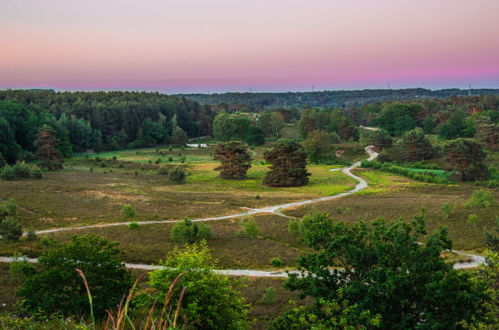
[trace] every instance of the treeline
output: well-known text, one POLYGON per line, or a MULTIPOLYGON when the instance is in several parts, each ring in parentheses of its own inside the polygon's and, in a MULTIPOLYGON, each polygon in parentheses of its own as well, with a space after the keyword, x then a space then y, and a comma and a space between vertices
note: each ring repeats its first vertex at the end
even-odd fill
POLYGON ((354 107, 372 103, 390 101, 406 101, 426 99, 437 99, 448 98, 457 96, 478 95, 499 95, 499 89, 474 89, 470 90, 452 89, 432 90, 420 88, 413 88, 409 89, 377 89, 330 91, 306 92, 252 93, 240 92, 205 94, 185 94, 179 95, 203 104, 217 105, 222 105, 232 109, 241 110, 241 108, 249 108, 253 111, 258 109, 282 107, 296 107, 300 108, 305 106, 333 108, 343 108, 354 107))
POLYGON ((69 156, 73 152, 80 152, 88 149, 104 150, 153 146, 159 144, 184 144, 187 137, 212 135, 212 124, 215 114, 211 106, 201 106, 196 102, 183 98, 168 96, 164 94, 139 92, 56 92, 49 90, 0 90, 0 159, 12 163, 18 160, 30 160, 36 148, 35 144, 41 127, 47 125, 55 131, 59 151, 65 156, 69 156))

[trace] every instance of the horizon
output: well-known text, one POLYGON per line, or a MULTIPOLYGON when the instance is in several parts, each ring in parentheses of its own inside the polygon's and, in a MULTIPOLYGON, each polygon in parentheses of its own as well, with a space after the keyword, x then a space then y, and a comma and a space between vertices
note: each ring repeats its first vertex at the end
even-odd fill
POLYGON ((0 26, 6 33, 0 36, 0 42, 7 46, 0 54, 0 89, 25 89, 46 88, 60 90, 127 90, 156 91, 171 94, 187 93, 262 92, 380 89, 400 89, 418 87, 429 89, 458 88, 467 89, 470 83, 474 89, 499 87, 499 21, 495 16, 499 9, 499 1, 479 0, 472 3, 462 0, 408 0, 403 3, 395 0, 378 1, 310 0, 233 2, 228 0, 171 2, 148 0, 71 1, 49 0, 43 2, 4 0, 0 5, 0 26))

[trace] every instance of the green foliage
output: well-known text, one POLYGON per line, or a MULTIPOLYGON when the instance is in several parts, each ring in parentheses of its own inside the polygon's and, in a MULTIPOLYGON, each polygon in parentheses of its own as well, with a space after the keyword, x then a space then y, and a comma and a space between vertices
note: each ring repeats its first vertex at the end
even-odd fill
POLYGON ((412 130, 405 133, 402 137, 402 141, 400 145, 403 155, 405 161, 411 162, 424 160, 432 158, 435 154, 434 149, 421 128, 416 128, 412 130))
POLYGON ((333 148, 332 140, 329 134, 323 131, 318 130, 314 130, 308 134, 306 139, 304 140, 303 145, 305 151, 310 161, 318 164, 323 162, 330 161, 335 159, 334 146, 333 148))
POLYGON ((478 225, 479 221, 479 219, 477 215, 475 214, 470 214, 468 217, 467 221, 468 225, 473 226, 474 226, 478 225))
POLYGON ((445 220, 449 220, 453 212, 453 210, 452 206, 447 203, 444 203, 440 211, 440 216, 445 220))
POLYGON ((271 259, 270 264, 275 267, 282 267, 284 264, 283 260, 277 257, 275 257, 271 259))
POLYGON ((8 216, 16 216, 17 214, 17 206, 13 200, 7 200, 7 201, 0 203, 0 219, 1 219, 8 216))
POLYGON ((0 235, 1 235, 3 239, 10 241, 18 241, 21 236, 22 236, 23 232, 21 226, 15 218, 8 216, 1 220, 0 223, 0 235))
POLYGON ((291 235, 296 236, 298 236, 300 233, 300 221, 296 219, 290 219, 288 222, 288 231, 291 235))
POLYGON ((475 129, 471 121, 466 120, 466 113, 463 111, 454 111, 446 122, 445 122, 437 128, 437 133, 440 138, 448 140, 453 139, 460 137, 471 137, 475 133, 475 129))
POLYGON ((313 305, 293 308, 274 320, 274 321, 269 329, 276 330, 297 330, 320 329, 335 329, 362 330, 376 328, 380 328, 382 323, 382 317, 378 314, 374 315, 368 310, 362 310, 361 304, 351 304, 346 300, 336 300, 328 301, 321 299, 313 305))
POLYGON ((158 171, 159 176, 160 175, 163 175, 168 176, 171 168, 170 166, 161 166, 158 171))
POLYGON ((264 152, 264 156, 266 161, 272 164, 269 171, 264 178, 264 184, 269 186, 278 187, 302 186, 308 184, 308 176, 310 176, 306 169, 306 160, 307 156, 302 146, 294 140, 282 139, 273 144, 273 148, 264 152))
POLYGON ((248 217, 239 220, 239 223, 243 230, 244 234, 248 236, 248 237, 255 238, 259 236, 260 235, 260 231, 259 227, 257 223, 254 219, 253 217, 248 217))
POLYGON ((216 139, 222 141, 236 140, 243 141, 251 145, 259 145, 264 143, 264 133, 261 128, 255 126, 246 114, 241 113, 229 114, 222 112, 215 116, 213 123, 213 134, 216 139))
POLYGON ((128 227, 130 230, 134 230, 139 228, 139 224, 137 222, 133 221, 134 222, 130 222, 128 225, 128 227))
POLYGON ((225 276, 219 275, 213 272, 215 264, 205 242, 198 245, 188 245, 182 250, 176 249, 167 255, 163 264, 164 268, 150 273, 149 285, 161 292, 161 296, 158 301, 163 301, 164 294, 168 291, 170 284, 179 274, 184 273, 174 289, 172 310, 175 310, 182 287, 187 287, 186 293, 183 299, 179 319, 183 319, 184 314, 187 318, 189 327, 201 329, 248 329, 248 309, 241 294, 234 288, 234 281, 225 276))
POLYGON ((275 303, 276 302, 275 293, 275 289, 271 287, 265 289, 263 294, 261 298, 261 302, 265 305, 271 305, 275 303))
POLYGON ((174 242, 185 243, 194 243, 203 240, 211 238, 211 229, 208 225, 204 224, 198 224, 198 222, 194 222, 188 218, 184 218, 183 221, 176 222, 172 229, 171 234, 171 238, 174 242))
POLYGON ((7 165, 0 169, 0 179, 8 181, 26 179, 42 179, 42 173, 40 168, 35 165, 27 164, 23 161, 19 162, 12 166, 7 165))
POLYGON ((364 144, 369 145, 373 145, 378 148, 381 149, 388 148, 392 146, 392 137, 391 137, 389 132, 383 129, 379 129, 377 130, 363 130, 362 135, 362 140, 364 144))
POLYGON ((39 259, 41 270, 30 274, 24 274, 22 280, 22 287, 16 294, 23 299, 21 303, 24 310, 29 313, 35 312, 40 310, 52 314, 58 313, 65 316, 89 314, 89 303, 86 290, 82 284, 82 280, 75 270, 77 268, 81 269, 88 281, 93 299, 93 307, 96 317, 101 318, 106 315, 106 310, 115 308, 119 303, 121 299, 131 286, 130 275, 122 261, 117 258, 119 251, 117 244, 93 235, 86 236, 73 236, 67 245, 57 245, 51 250, 42 254, 39 259))
POLYGON ((465 207, 472 208, 488 208, 494 205, 496 202, 495 198, 492 192, 484 189, 480 189, 474 191, 468 200, 465 204, 465 207))
POLYGON ((371 168, 388 172, 404 176, 415 180, 439 184, 450 183, 446 176, 438 176, 434 173, 430 171, 415 172, 409 168, 404 167, 392 164, 387 162, 381 163, 380 162, 363 160, 360 165, 364 168, 371 168))
POLYGON ((136 212, 132 205, 128 204, 126 204, 122 206, 121 214, 122 212, 123 217, 128 218, 134 217, 136 214, 136 212))
POLYGON ((28 231, 27 234, 26 239, 29 241, 33 241, 37 239, 38 237, 35 231, 28 231))
POLYGON ((382 128, 387 131, 392 135, 399 136, 410 130, 414 129, 417 124, 414 118, 419 111, 421 111, 421 106, 415 103, 407 104, 400 103, 394 102, 396 103, 388 103, 384 105, 381 111, 373 123, 373 124, 382 128))
POLYGON ((37 150, 37 155, 41 165, 44 168, 51 171, 62 170, 63 156, 58 148, 60 142, 56 135, 56 131, 51 127, 47 125, 43 125, 40 129, 38 133, 38 137, 35 143, 37 150))
POLYGON ((488 298, 483 289, 473 284, 468 273, 458 272, 440 258, 440 253, 452 247, 445 228, 440 228, 434 233, 426 237, 424 214, 416 217, 411 224, 399 221, 388 224, 382 219, 378 219, 369 224, 362 221, 351 225, 340 222, 333 223, 327 214, 312 214, 303 218, 301 227, 302 241, 316 252, 301 256, 297 261, 301 274, 290 274, 286 287, 292 290, 299 290, 302 294, 314 297, 317 301, 339 301, 343 300, 355 302, 359 311, 368 311, 373 315, 379 314, 382 320, 379 325, 383 328, 452 328, 461 322, 473 320, 480 317, 483 304, 488 298), (426 244, 417 244, 424 235, 426 239, 426 244))
POLYGON ((217 144, 215 151, 215 159, 220 161, 221 165, 214 170, 220 171, 220 177, 223 179, 244 179, 248 170, 251 166, 251 157, 248 151, 247 145, 241 142, 235 141, 217 144))
POLYGON ((185 182, 186 178, 186 172, 184 168, 180 166, 178 166, 171 169, 168 174, 168 179, 173 182, 177 184, 181 184, 185 182))

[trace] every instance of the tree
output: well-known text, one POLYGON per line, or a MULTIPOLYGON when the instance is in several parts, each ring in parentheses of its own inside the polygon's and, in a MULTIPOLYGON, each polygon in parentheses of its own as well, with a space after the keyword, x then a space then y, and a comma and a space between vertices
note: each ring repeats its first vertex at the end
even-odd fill
POLYGON ((316 130, 309 133, 303 144, 304 149, 308 156, 309 160, 317 164, 325 161, 330 160, 335 158, 334 149, 331 139, 330 135, 324 131, 316 130))
POLYGON ((465 181, 486 180, 489 176, 489 172, 483 162, 486 157, 481 145, 475 141, 464 139, 458 139, 447 143, 444 147, 444 153, 452 169, 460 174, 462 180, 465 181))
POLYGON ((241 179, 245 178, 247 172, 251 165, 251 157, 248 151, 247 145, 244 143, 236 141, 230 141, 232 142, 218 143, 215 149, 215 158, 221 162, 221 165, 214 170, 220 171, 220 177, 223 179, 241 179))
POLYGON ((94 313, 98 317, 104 317, 108 309, 115 308, 131 286, 131 277, 124 264, 117 256, 119 252, 116 242, 110 242, 97 236, 89 235, 85 236, 73 236, 69 244, 56 246, 53 250, 43 253, 39 259, 41 271, 32 271, 24 276, 22 287, 16 294, 23 298, 22 304, 28 311, 35 312, 40 310, 46 313, 59 313, 65 316, 76 315, 86 315, 89 311, 89 303, 86 291, 81 279, 75 270, 77 268, 82 270, 89 284, 92 296, 94 313))
POLYGON ((340 222, 333 223, 327 214, 315 214, 304 217, 301 223, 302 241, 317 252, 299 256, 298 263, 300 274, 289 274, 289 280, 285 285, 288 289, 301 291, 303 296, 310 295, 318 301, 322 298, 326 301, 346 300, 355 303, 359 310, 381 315, 381 327, 387 329, 408 329, 421 328, 444 329, 455 328, 460 322, 472 320, 480 316, 481 306, 488 298, 483 289, 471 283, 469 274, 456 271, 440 257, 440 252, 451 248, 451 242, 447 237, 446 228, 440 228, 434 233, 428 236, 424 245, 418 243, 426 233, 424 213, 415 218, 411 225, 400 220, 388 225, 383 219, 378 219, 369 224, 362 221, 351 225, 340 222))
POLYGON ((384 105, 376 119, 373 122, 373 124, 382 128, 389 132, 392 135, 400 136, 407 131, 415 128, 417 124, 414 118, 417 113, 421 110, 421 106, 416 104, 405 104, 396 102, 394 103, 389 103, 384 105))
POLYGON ((477 131, 476 138, 486 146, 489 150, 494 151, 499 151, 499 125, 489 124, 484 124, 479 126, 477 131))
POLYGON ((175 127, 172 133, 172 135, 170 139, 170 143, 174 146, 179 147, 181 147, 185 145, 187 141, 187 135, 184 130, 183 131, 179 126, 175 127))
POLYGON ((453 139, 460 137, 470 137, 474 135, 475 129, 471 121, 466 120, 466 114, 462 111, 454 111, 445 123, 444 123, 437 128, 437 133, 440 138, 448 140, 453 139))
POLYGON ((186 218, 182 221, 176 222, 172 229, 171 234, 171 238, 174 242, 185 243, 194 243, 203 239, 207 239, 211 237, 211 229, 208 225, 195 223, 190 218, 186 218))
POLYGON ((281 139, 274 144, 273 148, 264 152, 264 156, 266 161, 272 164, 269 171, 264 178, 264 184, 275 187, 279 187, 302 186, 308 184, 308 176, 310 176, 306 169, 306 160, 307 156, 302 146, 297 141, 286 139, 281 139))
POLYGON ((263 145, 265 142, 265 137, 263 132, 261 128, 253 125, 249 127, 244 139, 249 145, 256 146, 263 145))
POLYGON ((3 118, 0 117, 0 163, 2 163, 2 159, 9 163, 15 163, 18 155, 21 151, 21 147, 17 144, 14 132, 7 121, 3 118))
POLYGON ((21 236, 22 236, 23 232, 21 227, 17 220, 12 217, 8 216, 3 219, 4 220, 0 219, 0 236, 6 240, 11 241, 18 241, 21 236))
POLYGON ((383 129, 377 129, 379 130, 367 131, 363 134, 365 135, 364 142, 369 145, 373 145, 377 148, 381 150, 381 149, 388 148, 392 146, 392 139, 388 131, 387 131, 383 129))
MULTIPOLYGON (((159 290, 164 295, 168 290, 170 285, 179 274, 183 273, 174 289, 175 293, 170 301, 174 311, 181 292, 180 288, 188 287, 182 301, 179 319, 182 319, 182 315, 187 315, 188 327, 203 329, 246 329, 248 325, 248 309, 241 294, 234 288, 234 281, 225 276, 214 273, 215 263, 204 241, 193 245, 188 245, 182 250, 176 249, 167 255, 163 264, 164 268, 150 272, 149 285, 159 290)), ((160 297, 159 301, 165 300, 160 297)))
POLYGON ((401 147, 404 160, 412 162, 415 161, 419 161, 432 158, 434 154, 434 150, 430 142, 425 135, 421 128, 417 128, 412 130, 405 133, 402 137, 401 147))
POLYGON ((58 150, 57 151, 58 142, 55 136, 55 131, 49 125, 45 125, 40 128, 38 138, 36 142, 37 150, 37 154, 39 159, 41 163, 41 166, 51 171, 54 171, 62 169, 62 156, 58 150))

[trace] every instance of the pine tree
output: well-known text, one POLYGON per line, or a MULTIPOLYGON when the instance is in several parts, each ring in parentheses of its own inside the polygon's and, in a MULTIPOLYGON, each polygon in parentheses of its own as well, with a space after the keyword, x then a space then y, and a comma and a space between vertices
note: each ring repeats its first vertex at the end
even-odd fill
POLYGON ((444 146, 444 153, 451 166, 455 171, 459 172, 463 181, 485 180, 490 176, 487 168, 483 163, 483 161, 486 157, 481 145, 475 141, 464 139, 458 139, 450 142, 444 146))
POLYGON ((216 146, 215 153, 215 158, 221 162, 221 165, 214 170, 220 171, 220 177, 223 179, 241 179, 245 178, 247 172, 251 165, 251 157, 248 151, 248 147, 245 143, 237 141, 230 141, 232 142, 220 143, 216 146))
POLYGON ((41 163, 41 166, 51 171, 59 170, 63 168, 62 164, 63 162, 62 156, 57 147, 59 143, 56 138, 54 129, 47 125, 44 125, 40 128, 37 141, 35 143, 37 147, 37 155, 41 163))
POLYGON ((302 146, 297 141, 286 139, 282 139, 275 143, 272 149, 265 151, 264 156, 266 161, 271 163, 272 165, 264 180, 264 184, 269 186, 280 187, 302 186, 307 184, 310 173, 307 172, 306 167, 306 162, 307 156, 302 146))

